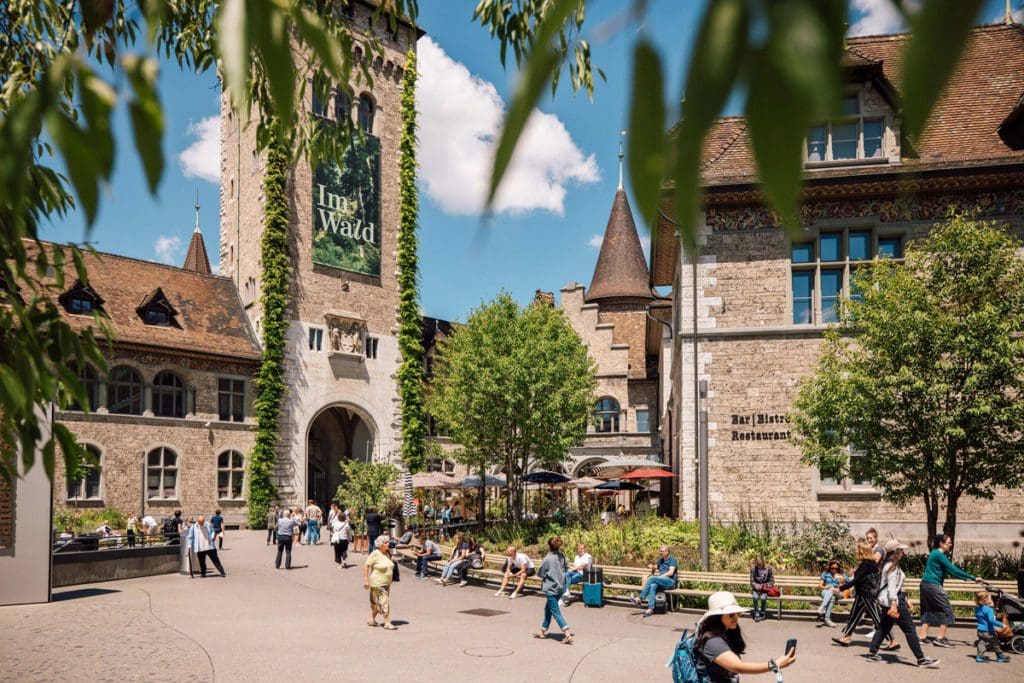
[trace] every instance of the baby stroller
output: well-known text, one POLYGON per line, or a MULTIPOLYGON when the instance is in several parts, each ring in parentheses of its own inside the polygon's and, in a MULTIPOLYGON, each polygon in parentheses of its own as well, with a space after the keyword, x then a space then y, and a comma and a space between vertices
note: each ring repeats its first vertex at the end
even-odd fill
POLYGON ((985 583, 985 587, 994 597, 994 603, 996 611, 1005 614, 1005 621, 1010 630, 1008 634, 1004 631, 998 635, 1003 649, 1018 654, 1024 654, 1024 603, 1019 596, 1012 595, 985 583))

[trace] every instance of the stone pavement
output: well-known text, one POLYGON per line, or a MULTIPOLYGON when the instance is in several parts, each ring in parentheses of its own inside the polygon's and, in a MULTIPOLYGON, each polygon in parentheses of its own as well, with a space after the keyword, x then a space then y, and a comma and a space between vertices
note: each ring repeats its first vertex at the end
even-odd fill
MULTIPOLYGON (((398 631, 368 628, 368 599, 362 587, 361 566, 338 571, 329 545, 295 548, 292 571, 276 570, 263 532, 230 532, 221 557, 230 576, 201 579, 169 575, 58 589, 53 604, 0 608, 0 671, 4 680, 17 681, 333 681, 599 681, 672 680, 664 665, 680 635, 677 629, 692 625, 700 613, 692 610, 643 620, 637 608, 613 605, 590 610, 577 603, 563 611, 576 635, 574 645, 560 645, 558 635, 541 642, 530 637, 542 618, 543 602, 534 594, 515 600, 493 597, 494 586, 440 587, 432 581, 418 581, 407 566, 392 593, 392 615, 398 631), (500 611, 491 617, 465 613, 477 609, 500 611)), ((798 661, 784 672, 787 683, 822 681, 1024 681, 1024 657, 1013 657, 1011 664, 973 662, 973 624, 950 630, 957 647, 948 651, 926 645, 926 653, 943 659, 939 670, 919 670, 905 659, 879 664, 864 662, 865 640, 845 649, 830 644, 834 629, 819 629, 806 617, 787 616, 783 621, 741 622, 748 645, 747 660, 763 660, 780 654, 787 637, 799 638, 798 661)), ((743 681, 773 681, 771 675, 743 676, 743 681)), ((361 565, 366 555, 352 554, 349 559, 361 565)))

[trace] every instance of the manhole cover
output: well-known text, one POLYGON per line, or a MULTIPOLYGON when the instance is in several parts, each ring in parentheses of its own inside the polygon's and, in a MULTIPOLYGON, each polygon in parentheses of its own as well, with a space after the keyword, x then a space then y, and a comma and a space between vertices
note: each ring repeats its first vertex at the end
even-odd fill
POLYGON ((494 609, 482 608, 461 611, 460 613, 486 617, 491 617, 503 614, 507 614, 509 612, 494 609))
POLYGON ((497 647, 481 647, 479 648, 471 648, 463 651, 464 654, 475 657, 494 658, 508 656, 514 654, 514 651, 510 649, 497 647))

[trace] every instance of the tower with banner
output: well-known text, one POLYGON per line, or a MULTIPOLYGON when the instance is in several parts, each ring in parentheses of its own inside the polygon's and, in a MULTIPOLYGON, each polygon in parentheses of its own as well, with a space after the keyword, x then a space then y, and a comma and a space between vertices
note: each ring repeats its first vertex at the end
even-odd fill
MULTIPOLYGON (((321 125, 333 125, 348 116, 361 133, 341 157, 313 165, 306 161, 297 163, 288 173, 290 284, 285 379, 287 387, 281 424, 276 482, 282 502, 314 501, 326 508, 340 482, 341 460, 388 461, 398 458, 399 398, 394 376, 400 362, 397 343, 396 239, 399 222, 398 184, 402 78, 406 55, 422 31, 400 19, 392 32, 389 17, 371 2, 350 2, 345 15, 357 31, 375 34, 384 52, 377 57, 357 45, 354 50, 357 59, 370 59, 371 85, 354 74, 351 83, 333 84, 326 100, 307 94, 306 107, 321 125)), ((221 274, 232 278, 256 335, 261 338, 263 312, 261 307, 264 158, 256 150, 255 125, 247 126, 223 95, 221 114, 221 274)))

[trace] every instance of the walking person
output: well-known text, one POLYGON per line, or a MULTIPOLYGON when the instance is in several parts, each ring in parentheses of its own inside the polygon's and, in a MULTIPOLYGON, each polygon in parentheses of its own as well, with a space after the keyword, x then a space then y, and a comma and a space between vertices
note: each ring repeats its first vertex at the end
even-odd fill
POLYGON ((317 505, 313 499, 309 499, 308 504, 305 510, 305 516, 307 520, 306 539, 307 545, 317 545, 320 541, 320 527, 323 517, 322 509, 317 505))
MULTIPOLYGON (((855 590, 854 600, 848 620, 842 631, 842 637, 831 638, 836 644, 846 647, 850 644, 854 630, 861 619, 866 613, 876 631, 880 626, 880 610, 876 599, 879 589, 880 569, 875 559, 874 543, 865 538, 860 541, 857 546, 856 556, 859 562, 851 579, 839 586, 839 591, 855 590)), ((882 649, 891 651, 899 649, 900 645, 892 641, 892 633, 888 637, 888 646, 882 649)))
POLYGON ((929 554, 920 584, 921 608, 921 624, 919 636, 922 642, 930 642, 937 647, 952 648, 953 644, 946 637, 948 627, 956 622, 947 592, 942 587, 948 575, 960 580, 971 581, 982 584, 983 580, 968 573, 955 566, 948 557, 953 547, 953 539, 947 534, 937 534, 933 540, 933 549, 929 554), (928 636, 928 628, 933 625, 938 627, 938 636, 933 641, 928 636))
POLYGON ((285 568, 291 570, 292 548, 293 540, 298 527, 298 523, 291 515, 291 511, 285 508, 282 517, 276 521, 277 547, 277 553, 275 563, 275 568, 280 569, 282 557, 282 553, 286 555, 285 564, 285 568))
POLYGON ((975 661, 979 663, 987 662, 986 652, 996 652, 996 661, 1000 663, 1006 663, 1011 660, 1002 651, 997 632, 1003 625, 997 620, 993 607, 992 595, 987 591, 978 591, 975 596, 976 607, 975 612, 977 635, 975 661))
POLYGON ((755 674, 773 672, 781 680, 780 670, 786 668, 795 662, 795 651, 791 649, 778 658, 770 659, 766 662, 744 662, 741 658, 746 646, 739 624, 741 614, 748 610, 739 606, 732 592, 720 591, 708 597, 708 609, 698 622, 695 652, 704 661, 707 679, 711 683, 739 683, 739 674, 755 674))
POLYGON ((138 531, 139 523, 138 517, 133 513, 128 518, 126 522, 128 547, 130 548, 134 548, 138 531))
POLYGON ((563 634, 562 644, 569 645, 573 643, 573 635, 560 610, 560 601, 566 586, 566 573, 568 569, 568 563, 561 551, 563 542, 560 537, 556 536, 549 539, 548 544, 549 551, 542 562, 537 574, 542 581, 541 589, 545 596, 544 616, 542 622, 540 631, 533 634, 534 638, 543 639, 547 638, 547 633, 551 620, 555 620, 563 634))
POLYGON ((351 536, 351 527, 347 520, 342 515, 338 514, 334 518, 331 523, 331 534, 330 539, 334 552, 335 563, 342 569, 347 568, 347 553, 351 536))
POLYGON ((276 534, 277 522, 279 518, 276 506, 270 505, 266 514, 266 524, 267 532, 266 545, 269 546, 273 540, 276 544, 276 534))
POLYGON ((919 667, 937 668, 940 661, 924 655, 917 633, 914 628, 913 619, 908 598, 904 589, 905 575, 899 565, 907 546, 894 539, 886 542, 884 548, 886 553, 881 574, 881 582, 877 602, 886 610, 882 613, 880 626, 875 632, 870 645, 867 657, 869 661, 878 662, 885 661, 878 653, 881 642, 886 635, 890 633, 894 625, 898 624, 905 635, 909 647, 915 656, 919 667))
POLYGON ((297 526, 294 534, 299 545, 302 545, 302 540, 305 535, 307 527, 307 521, 303 512, 303 508, 297 506, 293 509, 292 516, 297 522, 297 526))
POLYGON ((368 556, 363 568, 364 580, 364 589, 369 590, 371 617, 368 626, 375 627, 379 625, 376 619, 379 613, 383 618, 383 628, 387 630, 398 630, 391 622, 390 615, 390 588, 393 581, 395 564, 390 556, 390 538, 383 534, 375 540, 376 547, 368 556))
POLYGON ((766 564, 763 556, 757 555, 750 571, 750 582, 753 600, 753 619, 754 623, 766 620, 766 605, 768 594, 768 589, 774 586, 774 577, 772 568, 766 564))
POLYGON ((198 558, 201 578, 205 578, 207 571, 207 559, 209 558, 222 577, 227 576, 220 561, 215 544, 215 533, 211 524, 207 522, 204 516, 200 516, 189 528, 187 536, 188 545, 198 558))
POLYGON ((372 506, 366 510, 364 517, 368 542, 367 549, 367 553, 371 553, 375 547, 375 540, 383 533, 383 519, 379 513, 372 506))
POLYGON ((212 528, 216 538, 218 548, 223 550, 224 524, 224 520, 220 509, 216 509, 214 516, 211 517, 209 521, 211 528, 212 528))

